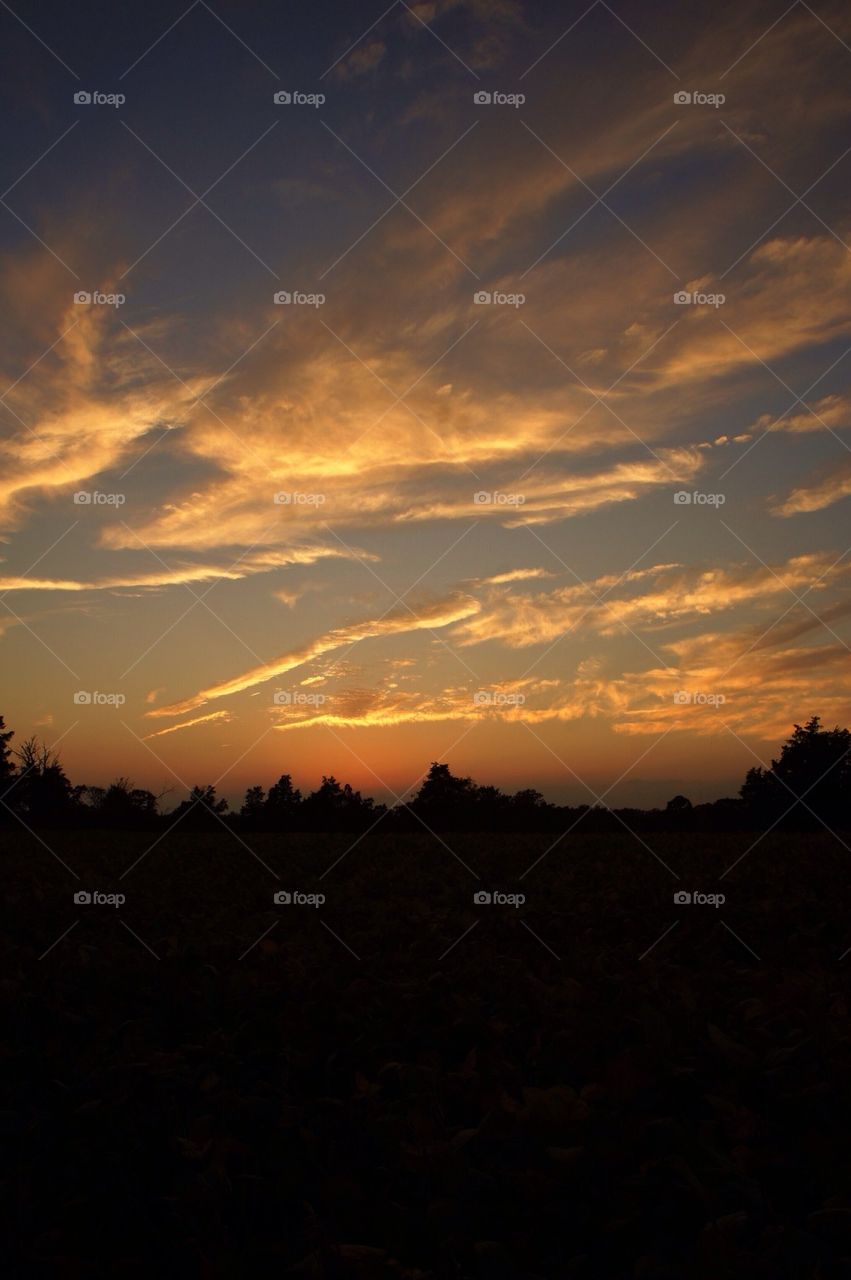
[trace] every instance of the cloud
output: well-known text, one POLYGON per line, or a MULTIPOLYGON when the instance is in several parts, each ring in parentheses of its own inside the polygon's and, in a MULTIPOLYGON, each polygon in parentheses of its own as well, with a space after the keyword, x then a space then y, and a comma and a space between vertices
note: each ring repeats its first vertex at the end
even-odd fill
POLYGON ((625 677, 618 682, 628 701, 623 714, 613 726, 616 732, 633 736, 659 733, 667 729, 691 732, 701 736, 735 733, 745 739, 756 737, 772 742, 787 735, 792 723, 805 721, 814 712, 830 723, 846 721, 851 710, 851 699, 841 691, 848 672, 848 650, 842 643, 771 648, 770 643, 750 649, 744 644, 724 662, 707 655, 707 661, 679 667, 674 673, 654 671, 625 677), (687 703, 675 703, 673 695, 683 689, 691 698, 687 703))
POLYGON ((374 39, 357 46, 344 58, 336 65, 335 72, 340 79, 351 79, 366 75, 376 70, 387 52, 387 48, 384 42, 378 39, 374 39))
POLYGON ((160 737, 202 724, 214 721, 228 723, 234 718, 228 711, 221 710, 180 723, 145 735, 144 740, 160 737))
POLYGON ((300 649, 282 654, 268 662, 229 679, 201 690, 187 699, 149 711, 145 715, 159 717, 183 714, 216 699, 244 691, 265 683, 328 653, 357 644, 363 640, 421 630, 440 629, 467 617, 479 608, 478 602, 468 596, 456 595, 424 605, 417 611, 406 609, 387 614, 382 617, 339 628, 325 634, 300 649))
POLYGON ((763 414, 755 421, 751 429, 755 433, 766 433, 772 431, 785 431, 796 434, 824 431, 828 428, 832 430, 843 430, 851 426, 851 397, 847 394, 831 394, 806 403, 801 409, 776 417, 769 414, 763 414))
POLYGON ((846 567, 833 565, 835 558, 825 553, 812 553, 790 558, 769 568, 756 563, 714 568, 665 564, 617 575, 601 575, 585 584, 570 584, 545 592, 502 592, 494 594, 477 613, 454 627, 451 637, 463 646, 498 640, 510 648, 523 648, 553 641, 576 630, 607 637, 636 631, 644 632, 716 614, 759 609, 789 596, 790 590, 802 593, 821 577, 820 589, 849 574, 846 567), (631 591, 640 582, 642 590, 631 591))
MULTIPOLYGON (((20 526, 37 497, 52 490, 70 490, 126 460, 137 446, 149 447, 151 433, 163 432, 183 419, 203 387, 205 378, 188 373, 182 383, 172 376, 118 320, 111 306, 56 305, 53 337, 39 351, 34 340, 20 360, 20 368, 4 398, 5 420, 12 433, 0 442, 0 517, 7 530, 20 526)), ((140 326, 140 337, 149 342, 162 337, 163 324, 140 326)))
POLYGON ((360 559, 370 561, 377 559, 376 555, 359 549, 318 545, 293 548, 284 552, 259 552, 239 557, 230 563, 210 564, 185 564, 174 567, 163 564, 156 570, 148 573, 115 575, 93 580, 77 579, 49 579, 24 576, 0 576, 0 590, 27 590, 76 592, 98 590, 131 590, 135 588, 160 588, 208 581, 229 580, 236 581, 287 566, 313 564, 325 558, 360 559))
POLYGON ((775 500, 771 507, 772 512, 777 515, 786 517, 825 509, 851 494, 851 459, 834 465, 820 477, 795 487, 783 498, 775 500))
MULTIPOLYGON (((841 246, 825 236, 768 241, 751 253, 734 307, 716 315, 711 309, 672 307, 672 291, 648 290, 642 267, 624 282, 621 263, 605 263, 606 249, 540 267, 533 326, 524 329, 519 317, 486 314, 460 299, 435 311, 418 302, 398 324, 398 336, 372 336, 388 299, 347 295, 341 312, 269 334, 245 366, 238 366, 170 439, 194 474, 153 510, 133 521, 139 537, 152 547, 209 550, 228 545, 287 545, 323 534, 324 526, 376 527, 427 520, 496 519, 514 524, 550 522, 608 506, 633 503, 657 487, 691 482, 708 462, 696 444, 673 444, 684 410, 684 387, 692 386, 687 402, 706 410, 729 403, 731 376, 751 380, 759 359, 769 362, 850 331, 846 299, 851 280, 851 262, 841 246), (577 338, 607 352, 588 388, 574 374, 582 353, 577 338), (526 500, 513 510, 475 505, 474 492, 514 489, 526 500), (578 316, 572 350, 564 348, 562 306, 567 292, 578 316), (454 344, 462 366, 422 376, 454 344), (609 394, 606 387, 633 364, 637 367, 609 394), (294 495, 288 504, 273 503, 280 490, 294 495), (631 310, 635 321, 624 329, 619 317, 631 310), (394 405, 394 396, 413 386, 412 393, 394 405)), ((101 533, 102 545, 117 550, 133 546, 134 535, 115 522, 101 533)), ((843 409, 832 399, 824 411, 839 421, 843 409)))
MULTIPOLYGON (((393 727, 449 721, 495 726, 525 725, 531 727, 588 720, 606 722, 615 733, 628 737, 661 736, 670 732, 774 742, 786 736, 792 725, 817 712, 828 723, 845 723, 851 713, 851 698, 846 691, 849 650, 841 643, 802 647, 787 644, 783 630, 758 638, 750 632, 706 633, 682 644, 666 643, 672 665, 635 671, 614 670, 601 658, 584 658, 571 672, 553 680, 530 677, 499 681, 488 692, 515 696, 480 704, 473 688, 401 689, 390 683, 371 689, 345 689, 327 696, 326 703, 308 713, 293 706, 275 727, 284 732, 313 727, 393 727)), ((750 767, 744 748, 734 748, 750 767)))
POLYGON ((546 578, 554 576, 551 571, 538 567, 537 568, 519 569, 507 571, 482 579, 482 585, 502 585, 510 582, 540 578, 546 578))
MULTIPOLYGON (((738 732, 773 736, 783 716, 811 695, 821 707, 838 712, 850 700, 835 688, 847 651, 839 641, 831 646, 832 626, 848 615, 851 604, 841 596, 832 599, 850 571, 825 552, 792 557, 769 568, 755 563, 705 569, 663 563, 540 592, 519 594, 512 587, 520 578, 512 571, 466 584, 484 597, 453 593, 410 615, 400 611, 328 632, 306 645, 176 703, 146 712, 148 716, 177 716, 215 699, 257 687, 315 660, 368 639, 447 628, 449 646, 500 643, 509 651, 554 642, 574 630, 602 645, 639 630, 652 641, 643 645, 645 655, 658 654, 658 663, 633 672, 613 668, 615 649, 576 660, 573 675, 530 671, 480 687, 515 697, 475 698, 479 686, 442 686, 418 668, 399 678, 407 660, 395 658, 376 686, 342 687, 349 663, 299 681, 302 686, 322 685, 323 699, 312 705, 296 700, 273 708, 277 728, 286 731, 317 725, 344 727, 435 723, 446 720, 533 725, 591 717, 605 719, 619 734, 647 734, 673 728, 704 734, 718 732, 726 722, 738 732), (711 617, 732 621, 730 629, 682 636, 682 629, 711 617), (816 617, 789 594, 807 593, 816 617), (673 699, 682 688, 698 696, 685 705, 673 699), (704 695, 724 694, 723 715, 704 695), (815 635, 815 647, 794 642, 815 635), (750 614, 754 621, 743 627, 742 614, 750 614)), ((540 575, 538 570, 522 571, 523 577, 540 575)))

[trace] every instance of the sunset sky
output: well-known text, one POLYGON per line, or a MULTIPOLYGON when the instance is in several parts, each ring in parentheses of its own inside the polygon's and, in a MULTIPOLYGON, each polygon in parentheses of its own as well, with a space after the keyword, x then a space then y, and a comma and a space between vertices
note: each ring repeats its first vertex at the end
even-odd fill
POLYGON ((734 791, 750 766, 771 758, 796 721, 851 722, 851 93, 851 10, 844 3, 560 4, 519 0, 285 4, 228 2, 76 7, 23 1, 0 7, 4 139, 0 212, 3 392, 0 402, 0 710, 19 741, 34 732, 58 748, 72 781, 102 785, 120 772, 155 790, 212 782, 231 798, 286 771, 309 790, 328 772, 392 803, 436 760, 510 790, 536 785, 555 801, 660 804, 680 790, 699 801, 734 791), (120 301, 75 302, 78 291, 120 301))

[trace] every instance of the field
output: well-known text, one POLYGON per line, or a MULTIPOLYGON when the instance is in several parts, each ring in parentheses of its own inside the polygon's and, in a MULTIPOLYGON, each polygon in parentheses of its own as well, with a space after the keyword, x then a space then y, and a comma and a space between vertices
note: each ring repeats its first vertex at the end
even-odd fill
POLYGON ((544 836, 385 837, 301 836, 168 835, 155 845, 146 833, 42 833, 45 843, 8 828, 0 836, 6 911, 2 1129, 10 1152, 3 1184, 17 1239, 14 1273, 78 1277, 178 1273, 205 1278, 274 1273, 311 1277, 503 1278, 820 1280, 851 1274, 849 965, 848 850, 829 836, 768 836, 747 853, 754 837, 568 837, 524 875, 552 843, 544 836), (673 902, 678 890, 726 895, 724 904, 673 902), (126 896, 122 904, 73 902, 80 890, 126 896), (325 902, 274 904, 280 891, 325 895, 325 902), (525 902, 473 902, 481 889, 525 896, 525 902))

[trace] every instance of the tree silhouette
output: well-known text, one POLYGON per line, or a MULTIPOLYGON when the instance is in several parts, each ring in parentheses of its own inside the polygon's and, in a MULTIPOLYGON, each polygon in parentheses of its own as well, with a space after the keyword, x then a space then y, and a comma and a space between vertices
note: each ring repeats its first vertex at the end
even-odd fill
MULTIPOLYGON (((2 800, 8 790, 15 775, 15 769, 12 751, 8 745, 14 735, 14 731, 5 729, 4 717, 0 716, 0 800, 2 800)), ((7 816, 5 809, 0 809, 0 821, 7 816)))
POLYGON ((768 770, 759 767, 750 769, 740 792, 741 798, 750 811, 763 821, 776 821, 788 813, 794 822, 810 825, 816 815, 829 822, 847 818, 851 788, 851 734, 848 729, 823 730, 819 716, 814 716, 803 726, 795 724, 793 732, 768 770))
POLYGON ((158 816, 158 798, 150 791, 136 788, 127 777, 118 777, 108 788, 88 787, 84 789, 85 799, 100 825, 117 827, 134 827, 151 825, 158 816))
POLYGON ((518 809, 527 810, 533 810, 540 809, 544 807, 551 807, 546 804, 544 797, 539 791, 530 788, 516 792, 513 798, 513 803, 518 809))
POLYGON ((196 785, 192 789, 188 798, 179 804, 172 813, 168 815, 170 822, 174 823, 179 820, 186 829, 215 829, 221 826, 220 818, 228 811, 228 802, 226 798, 217 798, 215 785, 200 786, 196 785))
POLYGON ((604 805, 565 807, 546 802, 539 791, 529 788, 510 795, 493 786, 477 784, 472 778, 454 775, 447 763, 433 762, 415 798, 390 810, 328 774, 306 799, 294 785, 290 774, 283 774, 266 791, 259 784, 248 788, 239 814, 230 815, 226 798, 217 797, 215 785, 197 786, 171 813, 159 813, 159 797, 120 776, 107 787, 71 785, 57 754, 33 736, 16 751, 8 746, 14 734, 0 717, 0 821, 15 814, 29 824, 78 825, 82 827, 145 828, 180 822, 190 829, 215 831, 225 822, 251 832, 363 832, 383 822, 397 832, 430 831, 601 832, 618 831, 624 822, 637 831, 727 831, 768 828, 782 821, 785 826, 813 827, 820 820, 832 827, 848 827, 851 809, 851 731, 837 727, 827 730, 815 714, 803 726, 797 725, 769 768, 750 768, 737 798, 724 798, 694 806, 685 796, 675 795, 663 809, 609 809, 604 805))
POLYGON ((266 805, 266 820, 271 830, 282 830, 291 829, 295 823, 302 801, 301 792, 293 787, 290 774, 283 774, 269 789, 266 805))
POLYGON ((240 811, 239 816, 246 829, 257 830, 262 828, 265 814, 266 794, 262 786, 253 786, 246 790, 244 802, 240 811))
POLYGON ((302 812, 307 828, 313 830, 354 830, 365 827, 375 814, 382 814, 386 811, 384 805, 376 809, 372 798, 365 798, 348 784, 342 785, 332 776, 323 776, 320 787, 306 798, 302 806, 302 812))
MULTIPOLYGON (((428 826, 437 829, 491 829, 500 827, 509 821, 513 803, 512 799, 494 786, 477 786, 470 777, 458 777, 452 774, 448 765, 433 762, 417 795, 409 806, 412 813, 428 826)), ((530 803, 529 797, 539 793, 528 793, 525 802, 529 807, 527 812, 534 809, 534 802, 530 803)))
POLYGON ((6 730, 4 718, 0 714, 0 781, 13 775, 15 770, 12 758, 12 752, 8 745, 14 735, 14 730, 6 730))
POLYGON ((474 785, 470 777, 463 778, 452 775, 448 765, 433 762, 426 778, 414 802, 414 806, 421 809, 439 811, 458 807, 472 799, 475 791, 474 785))
POLYGON ((33 736, 24 743, 16 753, 19 763, 18 775, 10 792, 11 807, 32 822, 63 823, 70 822, 79 808, 81 795, 85 788, 72 786, 60 762, 59 756, 33 736))

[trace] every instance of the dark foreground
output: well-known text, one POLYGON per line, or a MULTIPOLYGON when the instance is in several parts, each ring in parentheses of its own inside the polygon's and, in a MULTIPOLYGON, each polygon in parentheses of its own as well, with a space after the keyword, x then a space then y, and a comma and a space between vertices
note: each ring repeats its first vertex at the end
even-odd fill
POLYGON ((25 832, 0 833, 5 901, 3 1087, 4 1197, 15 1233, 9 1261, 12 1274, 79 1277, 126 1275, 489 1278, 826 1280, 851 1275, 851 1044, 848 1015, 851 925, 846 899, 851 853, 829 836, 768 836, 720 881, 754 837, 650 837, 569 837, 521 880, 550 837, 366 838, 320 879, 352 842, 343 836, 237 838, 223 831, 166 837, 120 880, 154 838, 140 834, 43 835, 79 880, 25 832), (472 902, 481 887, 527 895, 522 907, 472 902), (673 903, 677 889, 726 894, 724 906, 673 903), (272 903, 275 890, 326 894, 322 906, 272 903), (79 890, 125 894, 119 906, 74 903, 79 890))

